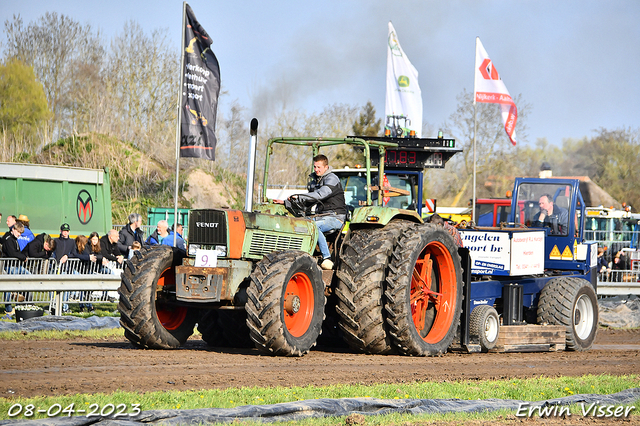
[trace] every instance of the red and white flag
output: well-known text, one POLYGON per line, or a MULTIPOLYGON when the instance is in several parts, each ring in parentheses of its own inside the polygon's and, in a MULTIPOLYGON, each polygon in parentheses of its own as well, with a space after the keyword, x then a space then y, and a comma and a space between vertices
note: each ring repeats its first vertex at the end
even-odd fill
POLYGON ((478 37, 476 43, 475 77, 474 84, 474 102, 492 103, 496 103, 500 104, 505 130, 512 144, 516 146, 516 135, 515 128, 517 120, 517 108, 500 76, 478 37))

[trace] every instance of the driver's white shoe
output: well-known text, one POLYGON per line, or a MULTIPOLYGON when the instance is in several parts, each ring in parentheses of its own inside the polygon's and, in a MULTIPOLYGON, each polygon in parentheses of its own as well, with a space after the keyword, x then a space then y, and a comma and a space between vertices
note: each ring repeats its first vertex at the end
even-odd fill
POLYGON ((334 266, 334 264, 329 258, 325 259, 324 260, 320 265, 323 270, 332 270, 334 266))

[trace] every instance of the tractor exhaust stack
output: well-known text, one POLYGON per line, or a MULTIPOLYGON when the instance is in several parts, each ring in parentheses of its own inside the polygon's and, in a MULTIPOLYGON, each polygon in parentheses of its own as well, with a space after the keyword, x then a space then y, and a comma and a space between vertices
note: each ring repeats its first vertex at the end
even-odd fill
POLYGON ((256 157, 257 141, 258 119, 252 118, 250 125, 250 133, 251 137, 250 140, 248 164, 246 190, 245 207, 245 211, 249 212, 253 211, 253 195, 254 183, 255 169, 256 157))

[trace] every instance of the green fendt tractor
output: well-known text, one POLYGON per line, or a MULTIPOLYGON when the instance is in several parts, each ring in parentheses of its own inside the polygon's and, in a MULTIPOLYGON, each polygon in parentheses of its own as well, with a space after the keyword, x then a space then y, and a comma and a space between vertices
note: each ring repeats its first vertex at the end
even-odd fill
MULTIPOLYGON (((136 346, 146 348, 175 348, 185 343, 197 323, 203 339, 212 346, 253 344, 264 353, 287 356, 302 356, 313 347, 322 331, 326 313, 335 316, 325 329, 339 333, 353 350, 376 354, 395 352, 410 355, 437 355, 446 352, 458 327, 463 297, 460 258, 452 237, 441 227, 424 224, 418 210, 387 207, 384 200, 408 191, 389 186, 385 174, 385 165, 414 170, 430 167, 441 167, 459 150, 452 139, 416 139, 348 137, 343 139, 321 138, 276 138, 268 141, 263 185, 259 203, 252 205, 254 156, 250 156, 245 211, 219 208, 190 210, 187 254, 167 246, 144 247, 129 262, 122 277, 119 308, 126 337, 136 346), (314 156, 330 145, 348 144, 362 149, 365 159, 363 184, 357 188, 345 187, 345 194, 359 190, 361 197, 342 230, 327 236, 336 267, 331 271, 322 271, 318 265, 321 257, 317 249, 318 229, 307 216, 309 207, 300 203, 286 206, 265 198, 270 161, 275 143, 310 148, 314 156)), ((257 121, 252 126, 251 152, 255 152, 257 121)))

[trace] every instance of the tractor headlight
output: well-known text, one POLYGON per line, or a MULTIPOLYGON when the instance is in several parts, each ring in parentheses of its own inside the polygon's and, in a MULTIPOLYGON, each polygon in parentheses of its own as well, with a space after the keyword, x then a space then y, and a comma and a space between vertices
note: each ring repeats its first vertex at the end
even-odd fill
POLYGON ((190 256, 194 256, 196 255, 196 251, 200 249, 200 244, 189 244, 188 249, 188 255, 190 256))

